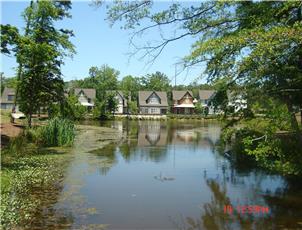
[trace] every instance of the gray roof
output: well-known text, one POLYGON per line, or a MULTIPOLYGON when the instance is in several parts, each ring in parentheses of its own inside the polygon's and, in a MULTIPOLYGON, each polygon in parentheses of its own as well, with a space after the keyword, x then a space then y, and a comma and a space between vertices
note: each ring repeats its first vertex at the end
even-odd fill
POLYGON ((213 95, 214 97, 215 91, 213 90, 199 90, 199 99, 202 100, 207 100, 211 98, 213 95))
POLYGON ((193 97, 193 95, 192 91, 186 90, 188 91, 181 91, 173 90, 172 93, 173 100, 179 100, 183 98, 187 92, 193 97))
POLYGON ((139 106, 150 106, 150 107, 154 106, 158 107, 159 106, 168 106, 167 95, 167 93, 162 91, 139 91, 138 96, 139 102, 139 106), (154 93, 161 99, 161 103, 160 105, 156 104, 147 104, 147 99, 154 93))
POLYGON ((5 87, 1 96, 1 103, 14 103, 14 101, 8 101, 8 99, 7 101, 8 95, 12 95, 15 96, 15 89, 13 88, 9 88, 5 87))
POLYGON ((93 100, 96 98, 96 90, 92 88, 75 88, 74 91, 75 95, 78 95, 82 90, 83 92, 86 96, 87 97, 93 100))

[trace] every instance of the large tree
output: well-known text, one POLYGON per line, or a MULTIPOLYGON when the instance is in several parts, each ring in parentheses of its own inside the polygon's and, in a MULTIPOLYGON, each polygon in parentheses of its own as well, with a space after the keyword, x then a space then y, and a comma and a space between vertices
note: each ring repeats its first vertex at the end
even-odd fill
POLYGON ((231 80, 226 85, 234 85, 248 91, 257 88, 263 95, 282 101, 286 105, 291 116, 292 129, 300 133, 299 127, 294 113, 296 106, 302 108, 302 1, 264 1, 226 2, 216 1, 187 4, 174 3, 168 4, 166 9, 158 11, 159 8, 155 8, 152 1, 146 0, 142 1, 119 1, 109 5, 108 18, 112 25, 117 22, 124 21, 123 28, 133 30, 131 40, 138 52, 142 51, 155 59, 166 46, 176 40, 191 36, 199 39, 193 44, 192 49, 184 59, 185 67, 205 63, 209 81, 215 81, 226 77, 231 80), (145 32, 156 29, 160 34, 162 40, 150 41, 140 46, 136 39, 141 37, 145 32))
POLYGON ((63 29, 57 29, 55 23, 62 20, 66 17, 70 17, 68 12, 71 7, 71 1, 41 1, 33 2, 32 0, 30 6, 26 8, 23 15, 26 25, 24 34, 20 33, 17 28, 10 25, 1 25, 1 52, 8 54, 13 53, 16 57, 16 59, 19 64, 18 75, 19 79, 18 86, 18 103, 22 111, 27 115, 29 128, 31 125, 32 114, 36 112, 42 106, 46 106, 51 103, 62 101, 64 98, 63 92, 64 83, 62 78, 61 67, 64 63, 63 58, 75 52, 74 47, 68 39, 73 35, 72 31, 63 29))
POLYGON ((100 67, 92 66, 89 70, 89 76, 83 79, 84 80, 80 80, 75 84, 77 87, 88 88, 92 88, 96 89, 97 93, 97 98, 98 100, 102 100, 104 99, 106 95, 106 91, 112 90, 116 90, 118 86, 118 81, 119 71, 107 65, 103 65, 100 67))
POLYGON ((170 81, 167 75, 158 71, 152 74, 148 74, 144 77, 141 78, 141 83, 143 88, 147 90, 166 91, 167 91, 171 88, 170 83, 170 81))

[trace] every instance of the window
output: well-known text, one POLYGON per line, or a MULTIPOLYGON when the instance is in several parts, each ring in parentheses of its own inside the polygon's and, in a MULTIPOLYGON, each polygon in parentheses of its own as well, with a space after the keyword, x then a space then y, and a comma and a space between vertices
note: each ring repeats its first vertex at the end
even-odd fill
POLYGON ((160 101, 158 97, 154 94, 153 94, 149 97, 148 102, 150 104, 160 104, 160 101))
POLYGON ((159 112, 159 108, 151 108, 151 113, 154 114, 158 114, 159 112))
POLYGON ((13 101, 14 99, 14 95, 8 95, 7 98, 8 101, 13 101))

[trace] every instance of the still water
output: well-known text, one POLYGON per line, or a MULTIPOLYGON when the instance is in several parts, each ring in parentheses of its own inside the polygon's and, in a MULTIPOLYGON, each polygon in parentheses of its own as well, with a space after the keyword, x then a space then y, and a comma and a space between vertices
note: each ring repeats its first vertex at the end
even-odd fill
POLYGON ((68 220, 66 225, 72 228, 97 229, 244 229, 302 229, 302 194, 301 181, 289 181, 280 176, 272 175, 262 171, 245 167, 244 165, 236 166, 224 151, 219 148, 220 124, 213 122, 199 122, 179 121, 175 122, 155 121, 115 121, 99 124, 99 125, 116 129, 118 132, 110 134, 116 138, 88 129, 78 135, 73 151, 74 159, 68 169, 60 197, 54 208, 58 216, 64 216, 68 220), (254 208, 249 212, 247 206, 254 208), (239 213, 238 206, 242 208, 239 213))

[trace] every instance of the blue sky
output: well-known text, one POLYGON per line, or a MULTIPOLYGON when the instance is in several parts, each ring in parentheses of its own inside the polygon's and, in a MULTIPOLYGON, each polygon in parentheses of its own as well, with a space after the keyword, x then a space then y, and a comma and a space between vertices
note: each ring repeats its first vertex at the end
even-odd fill
MULTIPOLYGON (((160 71, 168 75, 174 85, 175 64, 182 57, 188 54, 192 44, 197 38, 186 38, 170 44, 162 53, 150 67, 147 60, 140 60, 138 55, 129 59, 128 53, 132 51, 129 43, 130 31, 121 30, 118 25, 111 28, 105 20, 106 16, 106 11, 105 7, 97 8, 91 7, 89 1, 77 1, 73 3, 71 13, 73 19, 66 19, 59 25, 63 28, 73 29, 75 37, 71 40, 75 46, 77 52, 72 59, 68 58, 65 59, 65 64, 62 68, 63 77, 65 81, 76 79, 81 79, 88 76, 88 71, 91 66, 99 66, 106 64, 120 71, 120 79, 126 75, 141 76, 158 71, 160 71)), ((21 16, 22 11, 29 5, 29 1, 1 1, 1 24, 13 24, 19 28, 24 28, 24 23, 21 16)), ((186 70, 177 76, 177 84, 187 84, 200 77, 202 73, 202 67, 197 67, 187 72, 186 70)), ((14 76, 16 64, 14 57, 8 57, 1 54, 1 72, 4 72, 4 76, 14 76)), ((154 31, 141 38, 140 42, 158 40, 159 34, 154 31)), ((155 2, 156 9, 162 9, 167 6, 167 2, 155 2)), ((203 77, 199 82, 206 82, 203 77)), ((179 71, 180 67, 176 69, 179 71)))

